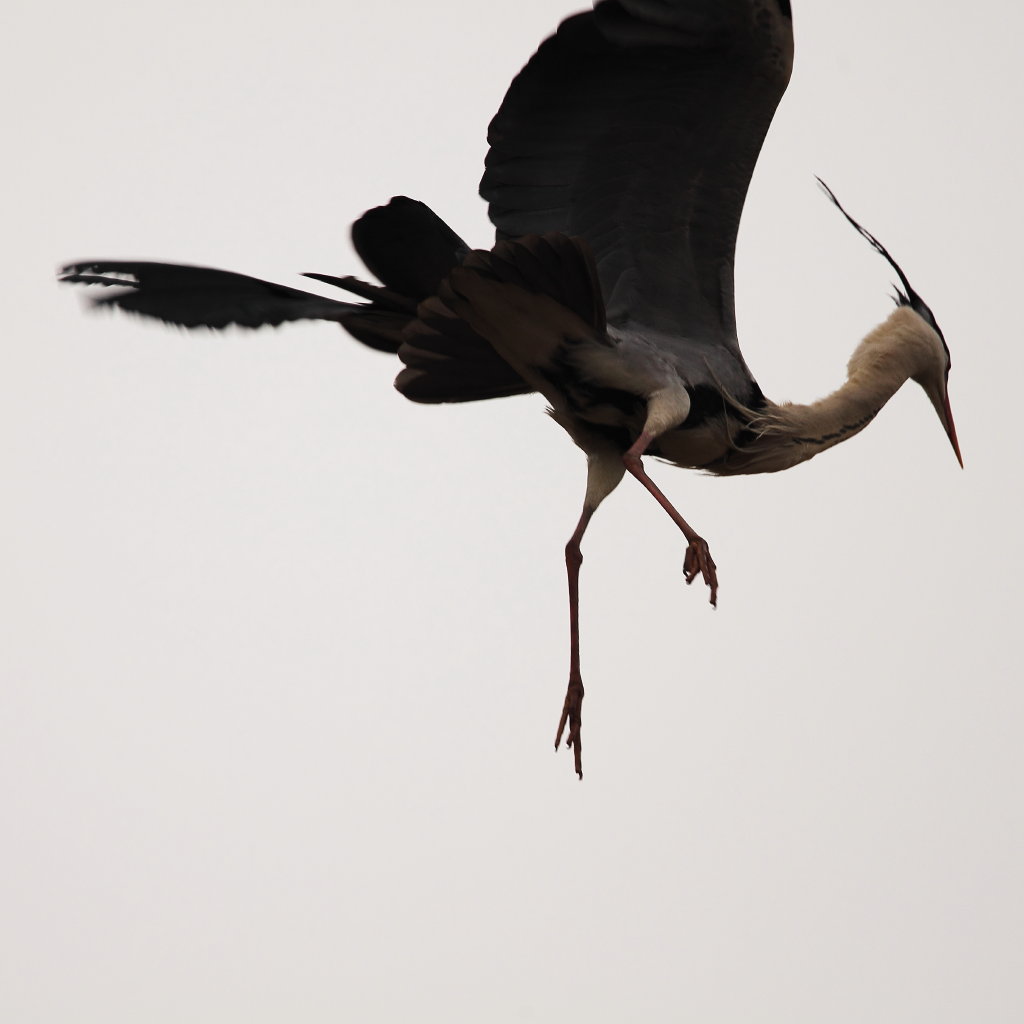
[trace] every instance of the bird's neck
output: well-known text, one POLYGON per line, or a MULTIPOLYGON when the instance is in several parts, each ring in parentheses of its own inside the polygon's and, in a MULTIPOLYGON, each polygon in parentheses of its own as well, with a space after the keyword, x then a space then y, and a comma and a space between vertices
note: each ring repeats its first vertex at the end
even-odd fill
POLYGON ((788 466, 805 460, 854 436, 866 427, 907 378, 894 382, 890 386, 878 387, 874 381, 866 389, 855 376, 832 394, 816 402, 804 405, 795 404, 776 406, 774 410, 776 437, 783 442, 788 466))
POLYGON ((721 470, 727 473, 748 473, 771 472, 791 467, 854 436, 866 427, 905 382, 920 371, 921 347, 913 341, 918 326, 902 310, 898 310, 862 341, 849 361, 847 381, 830 395, 810 404, 769 403, 752 418, 748 429, 754 440, 728 456, 721 470))

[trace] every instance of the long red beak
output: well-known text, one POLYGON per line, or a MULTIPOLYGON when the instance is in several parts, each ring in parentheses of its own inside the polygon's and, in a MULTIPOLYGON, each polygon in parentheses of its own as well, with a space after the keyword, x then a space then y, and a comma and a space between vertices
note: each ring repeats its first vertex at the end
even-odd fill
POLYGON ((965 467, 963 461, 959 446, 954 422, 951 410, 948 394, 944 400, 944 424, 948 436, 961 468, 965 467))

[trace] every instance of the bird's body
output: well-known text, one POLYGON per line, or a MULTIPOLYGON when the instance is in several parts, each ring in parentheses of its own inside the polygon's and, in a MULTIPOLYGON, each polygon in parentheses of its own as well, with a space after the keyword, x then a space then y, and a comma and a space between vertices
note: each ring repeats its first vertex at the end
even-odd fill
POLYGON ((489 130, 490 150, 481 188, 498 235, 493 250, 473 250, 422 203, 400 197, 363 215, 353 227, 354 247, 382 285, 313 274, 367 301, 340 301, 222 271, 155 263, 87 262, 67 266, 65 280, 126 287, 98 301, 185 326, 256 326, 308 318, 338 321, 363 344, 398 354, 405 365, 395 384, 408 399, 428 403, 478 400, 537 391, 547 397, 553 417, 588 456, 588 480, 582 515, 567 548, 571 629, 570 680, 556 747, 565 729, 581 775, 578 586, 581 538, 595 510, 628 471, 651 492, 688 539, 684 568, 688 582, 701 575, 716 600, 718 578, 707 546, 645 473, 642 455, 722 475, 773 472, 802 462, 862 430, 908 378, 927 392, 959 457, 946 388, 950 357, 934 317, 880 243, 846 216, 895 269, 903 285, 894 313, 859 345, 849 363, 847 382, 826 399, 804 406, 776 404, 765 398, 742 357, 736 333, 732 274, 736 235, 751 172, 793 66, 792 16, 788 0, 599 0, 593 11, 568 17, 515 78, 489 130))

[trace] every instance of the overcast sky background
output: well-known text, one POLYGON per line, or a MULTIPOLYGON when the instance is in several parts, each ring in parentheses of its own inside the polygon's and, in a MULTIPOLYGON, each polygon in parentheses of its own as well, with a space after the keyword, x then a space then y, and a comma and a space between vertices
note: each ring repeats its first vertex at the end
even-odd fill
POLYGON ((1020 430, 1022 165, 1019 4, 862 0, 858 4, 796 2, 797 65, 751 187, 738 247, 738 318, 746 360, 773 399, 813 400, 839 384, 855 342, 889 312, 889 270, 816 190, 816 173, 891 250, 935 312, 952 350, 951 398, 967 468, 962 472, 923 393, 908 384, 863 435, 804 466, 773 477, 718 481, 653 463, 650 471, 710 543, 722 580, 718 611, 681 579, 682 539, 647 494, 626 480, 587 533, 582 586, 585 782, 551 749, 569 658, 562 547, 580 512, 585 460, 532 397, 458 407, 415 407, 390 388, 398 365, 323 323, 249 333, 185 333, 124 316, 89 316, 52 278, 58 262, 93 257, 155 258, 216 265, 299 285, 295 272, 359 273, 347 227, 362 210, 403 193, 426 201, 473 245, 489 245, 485 206, 476 196, 488 122, 514 73, 575 2, 163 3, 21 4, 3 13, 5 370, 0 383, 4 499, 0 719, 0 1018, 12 1022, 446 1021, 1017 1022, 1024 1018, 1020 430))

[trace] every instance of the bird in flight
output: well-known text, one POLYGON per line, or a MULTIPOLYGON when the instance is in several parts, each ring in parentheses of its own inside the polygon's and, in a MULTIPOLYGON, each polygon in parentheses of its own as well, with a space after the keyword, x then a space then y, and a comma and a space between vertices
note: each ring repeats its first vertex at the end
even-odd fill
POLYGON ((858 344, 849 362, 846 382, 828 397, 806 405, 774 403, 763 394, 743 359, 737 339, 733 290, 735 240, 750 177, 773 115, 789 81, 794 53, 790 0, 598 0, 592 10, 567 17, 515 77, 488 131, 490 147, 480 188, 497 233, 494 248, 475 251, 423 203, 401 196, 362 215, 352 226, 354 248, 379 285, 352 277, 306 274, 355 298, 335 299, 225 271, 166 263, 90 260, 63 267, 62 281, 114 288, 93 301, 97 306, 114 307, 185 327, 259 327, 306 319, 335 321, 366 346, 397 355, 403 364, 394 385, 409 400, 424 403, 464 402, 537 392, 548 400, 550 414, 587 456, 588 474, 581 516, 565 548, 570 610, 570 670, 554 747, 565 740, 582 779, 581 715, 583 698, 579 637, 580 544, 593 513, 628 473, 649 491, 686 538, 683 571, 688 584, 701 577, 715 606, 719 582, 709 546, 646 473, 643 455, 719 475, 773 472, 797 465, 860 432, 908 379, 923 387, 962 466, 947 390, 950 355, 935 318, 886 249, 825 192, 860 234, 889 262, 900 280, 894 312, 858 344))

